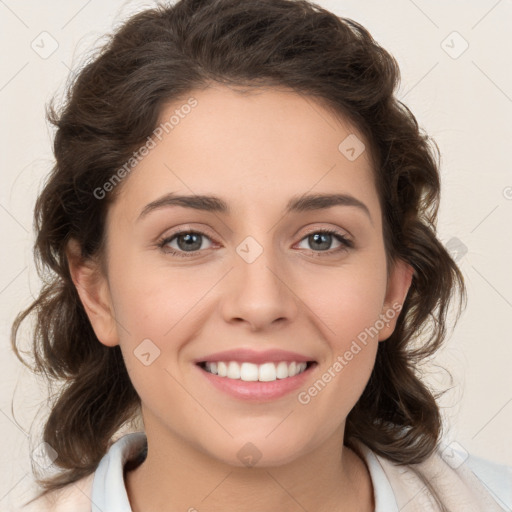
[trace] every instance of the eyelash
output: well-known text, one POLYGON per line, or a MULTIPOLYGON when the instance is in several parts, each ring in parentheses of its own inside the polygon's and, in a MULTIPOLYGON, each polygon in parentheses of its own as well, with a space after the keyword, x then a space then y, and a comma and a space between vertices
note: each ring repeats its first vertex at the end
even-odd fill
MULTIPOLYGON (((305 235, 300 241, 314 234, 329 234, 334 236, 342 245, 338 248, 325 251, 316 251, 312 250, 312 255, 316 257, 329 256, 333 254, 353 248, 354 246, 353 242, 336 230, 327 228, 325 229, 321 229, 313 230, 305 235)), ((171 234, 173 235, 160 239, 157 243, 158 247, 166 253, 174 256, 187 258, 196 255, 199 251, 177 251, 173 249, 166 248, 166 245, 180 235, 187 234, 193 234, 202 236, 212 240, 208 235, 200 231, 188 230, 184 230, 171 234)))

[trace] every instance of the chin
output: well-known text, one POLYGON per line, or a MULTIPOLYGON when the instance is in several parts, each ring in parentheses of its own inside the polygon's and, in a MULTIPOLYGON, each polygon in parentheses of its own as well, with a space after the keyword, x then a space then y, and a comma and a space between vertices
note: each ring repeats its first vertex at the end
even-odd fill
POLYGON ((306 440, 296 439, 292 436, 275 435, 274 439, 270 440, 271 433, 269 437, 265 437, 269 434, 262 434, 259 436, 242 436, 224 443, 221 451, 217 450, 213 451, 205 447, 210 456, 228 465, 242 468, 245 467, 255 468, 276 467, 288 464, 296 459, 302 454, 307 451, 305 446, 306 440))

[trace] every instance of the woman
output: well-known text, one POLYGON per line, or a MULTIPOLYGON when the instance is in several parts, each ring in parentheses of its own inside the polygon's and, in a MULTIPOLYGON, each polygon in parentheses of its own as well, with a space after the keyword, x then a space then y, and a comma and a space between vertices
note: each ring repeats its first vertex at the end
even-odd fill
POLYGON ((451 297, 465 298, 461 272, 435 235, 440 183, 434 147, 409 110, 394 97, 399 74, 395 60, 359 25, 302 0, 182 0, 171 6, 140 12, 119 29, 101 53, 78 74, 62 112, 54 112, 56 165, 36 205, 38 256, 53 275, 34 304, 17 318, 13 334, 28 313, 36 312, 35 369, 65 383, 45 424, 44 441, 57 473, 38 479, 45 494, 31 504, 34 510, 134 511, 221 510, 397 511, 402 510, 505 510, 488 486, 504 495, 511 490, 509 470, 441 445, 442 424, 435 396, 417 375, 417 366, 442 345, 451 297), (140 433, 121 434, 141 419, 140 433), (491 483, 482 476, 494 468, 497 474, 491 483))

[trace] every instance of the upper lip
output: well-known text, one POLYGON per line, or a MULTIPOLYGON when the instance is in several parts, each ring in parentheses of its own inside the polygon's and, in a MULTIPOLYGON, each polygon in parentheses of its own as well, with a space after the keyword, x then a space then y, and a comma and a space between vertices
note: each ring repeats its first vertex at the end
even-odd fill
POLYGON ((262 364, 268 362, 293 361, 300 362, 315 361, 312 357, 289 351, 275 349, 271 349, 263 351, 257 351, 250 349, 246 349, 240 348, 218 352, 204 356, 195 360, 195 363, 210 362, 216 362, 221 361, 226 362, 230 361, 245 362, 249 362, 255 364, 262 364))

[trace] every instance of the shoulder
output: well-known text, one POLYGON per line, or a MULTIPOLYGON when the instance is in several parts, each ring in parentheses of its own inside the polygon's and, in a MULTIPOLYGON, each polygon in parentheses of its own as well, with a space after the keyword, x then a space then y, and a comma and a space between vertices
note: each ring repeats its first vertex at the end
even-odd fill
MULTIPOLYGON (((503 465, 475 455, 468 455, 467 460, 465 464, 488 490, 500 504, 505 505, 506 510, 512 510, 512 466, 503 465)), ((454 449, 462 461, 466 455, 465 451, 460 452, 458 449, 454 449)))
POLYGON ((92 506, 91 496, 94 477, 94 473, 60 489, 51 492, 18 509, 17 512, 91 512, 92 506))
POLYGON ((433 454, 420 464, 406 465, 398 465, 380 456, 376 456, 393 490, 399 508, 406 507, 405 510, 430 510, 440 502, 450 510, 464 510, 468 512, 501 512, 512 508, 512 467, 498 464, 477 456, 470 455, 459 443, 441 444, 433 454))
POLYGON ((124 474, 125 465, 130 462, 137 463, 147 446, 145 433, 141 432, 127 433, 113 442, 93 473, 72 484, 47 494, 19 509, 15 512, 91 512, 91 510, 111 511, 116 510, 130 510, 129 502, 124 482, 124 474))

